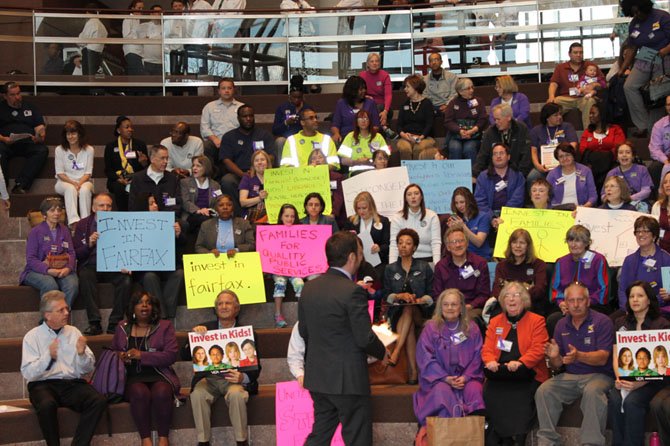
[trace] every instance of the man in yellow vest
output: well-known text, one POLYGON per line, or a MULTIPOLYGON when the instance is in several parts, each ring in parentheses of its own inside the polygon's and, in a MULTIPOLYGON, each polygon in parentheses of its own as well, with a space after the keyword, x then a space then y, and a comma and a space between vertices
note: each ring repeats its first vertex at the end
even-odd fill
POLYGON ((331 169, 339 169, 340 165, 336 147, 330 136, 322 134, 318 130, 319 123, 316 112, 311 109, 303 109, 300 114, 301 131, 289 137, 286 141, 283 147, 280 165, 298 167, 308 165, 308 159, 311 152, 316 149, 321 150, 331 169))

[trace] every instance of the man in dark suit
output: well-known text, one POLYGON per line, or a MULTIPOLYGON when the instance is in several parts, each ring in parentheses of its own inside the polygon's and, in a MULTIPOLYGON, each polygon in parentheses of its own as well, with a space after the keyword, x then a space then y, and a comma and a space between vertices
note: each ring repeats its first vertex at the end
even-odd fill
POLYGON ((311 434, 307 437, 306 446, 329 445, 338 423, 343 422, 342 436, 346 444, 368 446, 372 444, 372 427, 370 393, 366 356, 370 355, 386 361, 389 353, 373 332, 367 308, 367 292, 352 280, 363 258, 362 246, 355 234, 348 232, 337 232, 326 242, 326 255, 330 268, 325 274, 305 284, 299 304, 299 331, 306 344, 305 373, 304 386, 309 390, 314 402, 315 419, 311 434))
MULTIPOLYGON (((190 398, 199 446, 209 446, 211 435, 211 406, 219 397, 223 396, 227 404, 237 446, 248 446, 247 433, 247 410, 246 403, 250 394, 258 394, 258 379, 261 368, 259 359, 258 369, 242 372, 234 369, 222 374, 212 374, 204 372, 196 372, 193 379, 190 398)), ((222 290, 215 300, 214 307, 217 319, 194 327, 192 331, 203 334, 209 330, 224 329, 235 327, 240 309, 240 304, 237 295, 232 290, 222 290)), ((188 360, 192 357, 188 343, 182 348, 182 359, 188 360)))

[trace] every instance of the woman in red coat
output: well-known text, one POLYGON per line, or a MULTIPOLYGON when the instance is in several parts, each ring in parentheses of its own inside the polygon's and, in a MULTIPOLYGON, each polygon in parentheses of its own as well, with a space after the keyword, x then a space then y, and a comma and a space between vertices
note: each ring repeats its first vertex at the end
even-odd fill
POLYGON ((499 302, 503 312, 491 319, 482 349, 482 361, 485 366, 485 374, 488 379, 484 388, 484 399, 491 428, 488 433, 487 444, 498 444, 500 440, 511 440, 518 444, 525 444, 525 439, 533 424, 535 417, 534 394, 539 385, 550 377, 546 366, 544 351, 548 336, 544 317, 538 315, 529 311, 531 301, 529 293, 521 282, 510 282, 500 291, 499 302))

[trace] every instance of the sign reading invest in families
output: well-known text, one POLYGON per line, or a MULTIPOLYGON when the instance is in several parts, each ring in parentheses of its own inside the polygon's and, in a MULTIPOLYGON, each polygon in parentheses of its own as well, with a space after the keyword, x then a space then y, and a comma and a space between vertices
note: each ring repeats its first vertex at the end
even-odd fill
POLYGON ((668 357, 668 351, 670 347, 670 330, 620 331, 616 332, 617 362, 617 369, 621 379, 642 381, 663 380, 663 376, 670 376, 670 371, 668 357))
POLYGON ((410 183, 407 169, 405 166, 382 169, 371 170, 350 178, 342 182, 344 198, 347 216, 352 216, 355 212, 353 206, 353 202, 357 194, 363 191, 369 192, 374 198, 377 210, 380 214, 388 217, 392 216, 402 209, 403 203, 403 195, 405 187, 410 183))
POLYGON ((591 234, 592 243, 590 249, 603 254, 611 267, 621 266, 626 256, 636 251, 638 247, 634 233, 634 222, 638 217, 651 215, 633 211, 597 209, 582 207, 578 207, 574 224, 580 224, 588 228, 591 234))
POLYGON ((117 272, 123 269, 130 271, 175 271, 175 247, 174 212, 99 212, 97 218, 97 230, 99 237, 97 244, 97 270, 101 272, 117 272))
POLYGON ((209 372, 213 374, 225 373, 229 370, 234 369, 245 371, 258 369, 258 359, 252 325, 225 329, 210 330, 204 333, 189 332, 188 337, 193 360, 193 372, 209 372))
POLYGON ((438 214, 451 213, 451 201, 454 190, 458 187, 465 187, 472 191, 472 173, 470 160, 446 160, 442 161, 428 160, 402 160, 401 164, 407 167, 410 182, 419 184, 423 190, 426 206, 438 214))
MULTIPOLYGON (((276 401, 275 405, 276 421, 277 446, 289 446, 304 445, 307 437, 311 432, 314 421, 314 416, 313 401, 308 390, 301 387, 297 381, 281 382, 276 383, 276 401)), ((339 424, 330 443, 331 446, 343 446, 345 444, 341 435, 341 424, 339 424)))
POLYGON ((261 259, 263 272, 285 276, 303 278, 311 275, 325 272, 328 267, 325 252, 325 244, 332 232, 331 225, 295 225, 291 226, 275 225, 259 225, 256 229, 256 247, 261 259))
POLYGON ((233 290, 237 295, 241 304, 265 303, 265 292, 260 259, 258 252, 250 252, 246 253, 238 253, 231 259, 224 253, 216 257, 212 253, 183 255, 184 274, 187 302, 187 308, 191 309, 212 307, 215 299, 219 292, 225 289, 233 290))
POLYGON ((557 258, 564 256, 568 253, 568 248, 565 242, 565 235, 568 229, 575 224, 571 211, 565 211, 503 207, 501 213, 502 222, 499 227, 493 257, 504 258, 510 235, 518 228, 526 229, 531 235, 537 256, 546 262, 555 262, 557 258))
POLYGON ((265 201, 269 221, 273 223, 277 221, 280 208, 285 203, 292 204, 298 209, 300 219, 305 216, 304 207, 304 199, 311 192, 319 192, 325 201, 325 208, 324 215, 330 215, 331 211, 331 187, 329 177, 329 169, 327 165, 318 166, 288 167, 273 169, 267 169, 265 173, 265 183, 264 188, 269 193, 265 201))

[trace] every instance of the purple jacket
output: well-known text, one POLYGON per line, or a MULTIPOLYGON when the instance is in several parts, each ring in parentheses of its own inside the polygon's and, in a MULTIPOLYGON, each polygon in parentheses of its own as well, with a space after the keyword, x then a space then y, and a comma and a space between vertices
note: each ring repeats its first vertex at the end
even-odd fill
MULTIPOLYGON (((646 200, 650 195, 653 187, 653 183, 648 170, 645 165, 638 164, 634 164, 630 169, 624 172, 618 166, 612 169, 608 172, 606 177, 613 176, 622 177, 628 185, 631 193, 631 200, 634 201, 646 200)), ((604 187, 600 194, 604 196, 604 187)))
POLYGON ((670 127, 670 116, 665 116, 658 120, 653 126, 651 133, 649 144, 649 149, 652 159, 656 160, 663 163, 668 159, 668 155, 670 152, 670 127))
MULTIPOLYGON (((493 208, 497 176, 492 168, 482 171, 477 178, 475 192, 475 197, 480 212, 492 212, 493 208)), ((525 195, 525 179, 523 175, 509 167, 506 174, 507 180, 506 195, 507 199, 504 206, 521 208, 523 207, 525 195)))
MULTIPOLYGON (((582 205, 588 202, 595 205, 597 201, 597 195, 593 175, 590 169, 586 166, 576 162, 576 192, 579 205, 582 205)), ((559 182, 559 178, 563 177, 562 171, 560 166, 551 170, 548 174, 546 179, 552 187, 553 193, 553 197, 551 203, 553 207, 561 204, 564 196, 564 181, 559 182)))
POLYGON ((659 305, 662 313, 666 315, 670 313, 670 302, 666 302, 658 295, 659 289, 663 287, 661 271, 661 267, 670 267, 670 254, 664 250, 657 246, 655 254, 649 257, 642 257, 639 249, 626 257, 620 270, 618 294, 619 308, 625 311, 627 299, 626 290, 629 285, 634 281, 641 280, 649 283, 658 297, 659 305))
MULTIPOLYGON (((530 116, 530 105, 528 97, 522 93, 517 92, 513 94, 511 106, 513 113, 513 118, 526 124, 527 128, 531 130, 532 126, 530 116)), ((493 107, 501 103, 502 101, 501 97, 497 96, 492 100, 490 105, 489 120, 491 125, 495 125, 493 114, 493 107)))
POLYGON ((603 255, 594 251, 588 251, 578 262, 574 262, 572 254, 568 254, 560 258, 556 262, 551 287, 551 301, 557 303, 564 300, 564 292, 568 285, 576 281, 580 282, 588 288, 590 297, 591 304, 607 305, 608 301, 609 291, 609 281, 607 261, 603 255))
POLYGON ((56 238, 52 241, 52 235, 47 222, 43 222, 32 229, 28 237, 26 247, 26 266, 19 278, 19 283, 22 284, 26 276, 30 271, 47 275, 48 268, 44 261, 49 253, 58 254, 68 253, 69 257, 68 267, 70 268, 71 274, 76 273, 76 258, 72 238, 68 229, 65 225, 59 223, 56 229, 56 238))
MULTIPOLYGON (((159 320, 158 324, 153 326, 147 338, 146 343, 147 351, 142 351, 140 363, 143 366, 153 367, 158 373, 172 385, 175 397, 179 397, 181 385, 177 376, 172 367, 178 357, 179 348, 173 324, 166 320, 159 320)), ((111 347, 113 351, 129 351, 129 336, 131 329, 131 324, 124 320, 116 328, 111 347)))
MULTIPOLYGON (((338 128, 343 139, 348 133, 354 130, 354 126, 356 118, 356 114, 351 106, 347 103, 345 99, 342 98, 337 101, 335 111, 333 114, 332 123, 332 127, 338 128)), ((369 98, 365 98, 361 109, 367 111, 370 119, 370 125, 378 127, 380 126, 380 118, 374 100, 369 98)))
POLYGON ((97 225, 96 214, 92 213, 91 215, 78 221, 75 227, 74 237, 73 241, 79 268, 80 268, 90 263, 92 265, 96 265, 97 259, 97 247, 89 247, 89 240, 92 234, 97 231, 97 225))
POLYGON ((450 253, 440 260, 435 267, 433 283, 433 297, 436 301, 442 291, 449 288, 458 288, 465 296, 465 302, 475 308, 483 308, 486 301, 490 296, 490 278, 488 264, 485 259, 471 252, 467 252, 467 258, 465 263, 461 269, 454 264, 450 253), (463 271, 469 267, 473 268, 473 273, 464 278, 463 275, 468 275, 463 271))

